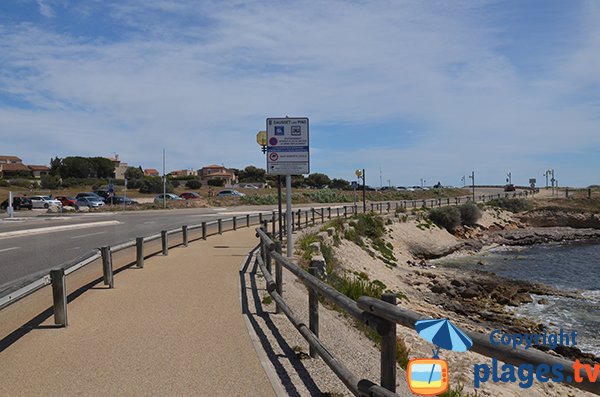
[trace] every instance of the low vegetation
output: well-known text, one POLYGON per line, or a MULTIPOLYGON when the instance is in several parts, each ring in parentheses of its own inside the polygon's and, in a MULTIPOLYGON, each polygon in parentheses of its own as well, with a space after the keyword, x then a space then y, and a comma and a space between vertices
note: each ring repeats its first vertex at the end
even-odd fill
POLYGON ((482 213, 478 206, 473 203, 467 203, 460 206, 451 206, 435 208, 430 210, 427 218, 437 225, 444 228, 450 233, 454 233, 459 226, 463 225, 470 226, 474 226, 481 217, 482 213))
POLYGON ((494 199, 488 202, 487 205, 490 206, 506 210, 515 213, 531 210, 533 207, 531 201, 525 199, 519 198, 497 198, 499 199, 494 199))

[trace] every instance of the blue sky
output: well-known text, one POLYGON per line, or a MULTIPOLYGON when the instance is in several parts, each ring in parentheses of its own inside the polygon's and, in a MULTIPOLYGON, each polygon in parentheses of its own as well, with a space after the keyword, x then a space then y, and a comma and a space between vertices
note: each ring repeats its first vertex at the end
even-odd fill
POLYGON ((366 168, 368 184, 391 183, 395 185, 419 185, 421 180, 459 186, 461 177, 475 170, 478 183, 502 183, 510 171, 514 182, 524 184, 533 176, 542 184, 544 171, 553 167, 560 185, 583 186, 600 182, 600 1, 459 1, 319 1, 311 0, 289 1, 3 0, 0 4, 0 154, 17 155, 30 164, 48 164, 50 157, 118 155, 131 165, 161 169, 163 147, 167 153, 167 171, 216 163, 238 168, 251 164, 264 167, 265 160, 254 140, 257 131, 265 128, 265 117, 304 116, 311 118, 311 171, 352 180, 355 168, 366 168))

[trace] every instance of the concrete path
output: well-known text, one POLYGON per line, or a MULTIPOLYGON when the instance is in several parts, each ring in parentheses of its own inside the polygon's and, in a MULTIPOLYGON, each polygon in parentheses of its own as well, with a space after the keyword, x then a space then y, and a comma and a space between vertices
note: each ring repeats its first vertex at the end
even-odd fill
POLYGON ((109 290, 100 285, 87 291, 69 304, 69 326, 65 328, 52 328, 52 319, 28 333, 0 354, 0 376, 2 388, 1 395, 12 396, 274 396, 274 392, 260 364, 243 319, 240 303, 239 270, 247 254, 257 243, 253 228, 211 237, 206 241, 192 242, 188 248, 172 248, 167 257, 159 255, 146 260, 144 269, 129 269, 115 275, 115 289, 109 290))

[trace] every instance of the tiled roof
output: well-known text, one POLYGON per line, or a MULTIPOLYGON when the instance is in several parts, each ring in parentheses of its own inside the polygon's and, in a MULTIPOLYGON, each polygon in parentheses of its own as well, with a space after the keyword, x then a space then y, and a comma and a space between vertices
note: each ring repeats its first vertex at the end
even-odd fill
POLYGON ((19 157, 15 156, 10 156, 0 155, 0 160, 11 161, 16 161, 20 162, 22 161, 19 157))
POLYGON ((0 170, 3 171, 30 171, 30 169, 25 165, 21 163, 11 163, 7 164, 0 164, 0 170))
POLYGON ((49 171, 50 169, 49 167, 42 165, 29 165, 27 166, 30 170, 35 171, 49 171))

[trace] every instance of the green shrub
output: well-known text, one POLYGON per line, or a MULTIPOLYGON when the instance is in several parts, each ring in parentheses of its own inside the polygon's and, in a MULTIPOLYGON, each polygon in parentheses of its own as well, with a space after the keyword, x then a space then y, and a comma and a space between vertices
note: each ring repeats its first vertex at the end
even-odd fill
POLYGON ((316 190, 312 192, 306 193, 305 194, 312 202, 321 203, 328 203, 347 202, 351 202, 350 198, 346 195, 335 190, 327 189, 319 189, 321 190, 316 190))
POLYGON ((208 186, 217 187, 223 187, 225 183, 224 179, 214 178, 207 181, 208 186))
POLYGON ((435 208, 430 211, 428 215, 428 218, 437 225, 444 228, 452 234, 461 223, 461 214, 458 208, 451 206, 447 207, 435 208))
POLYGON ((371 282, 353 275, 340 275, 333 273, 328 276, 328 283, 341 293, 355 301, 362 296, 369 296, 371 297, 380 298, 386 287, 381 281, 377 280, 371 282))
POLYGON ((507 198, 500 198, 498 199, 494 199, 488 202, 487 204, 493 207, 501 208, 514 213, 519 212, 531 210, 533 207, 530 201, 526 200, 527 199, 515 198, 511 199, 507 198))
POLYGON ((193 180, 188 180, 185 185, 187 188, 192 189, 200 189, 202 185, 202 184, 199 180, 195 179, 191 179, 193 180))
POLYGON ((178 180, 169 180, 169 181, 174 188, 176 188, 180 186, 180 181, 178 180))
POLYGON ((384 222, 382 218, 374 214, 367 213, 369 214, 360 214, 355 217, 355 225, 354 225, 356 232, 359 236, 364 236, 369 238, 374 239, 380 238, 384 236, 385 232, 384 222))
POLYGON ((42 175, 41 178, 41 188, 46 189, 50 189, 52 190, 57 189, 61 186, 60 182, 60 178, 58 175, 54 176, 50 175, 42 175))
MULTIPOLYGON (((139 193, 154 193, 159 194, 163 192, 163 182, 161 177, 147 177, 143 179, 143 180, 139 189, 139 193)), ((172 193, 174 189, 170 182, 171 181, 167 181, 166 186, 166 192, 172 193)))
POLYGON ((277 204, 278 200, 276 194, 268 194, 266 195, 247 195, 240 198, 240 203, 250 205, 273 205, 277 204))
POLYGON ((9 186, 9 182, 5 180, 0 178, 0 187, 7 187, 9 186))
POLYGON ((10 186, 29 188, 33 188, 37 184, 35 181, 28 179, 14 179, 10 180, 10 186))
POLYGON ((459 206, 460 215, 461 219, 461 224, 469 226, 475 226, 481 217, 482 213, 478 206, 471 202, 459 206))

